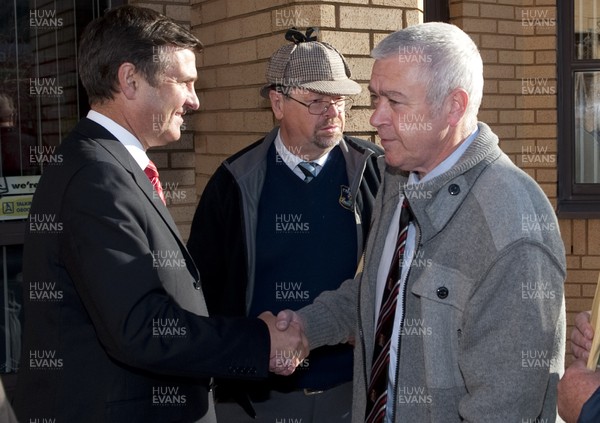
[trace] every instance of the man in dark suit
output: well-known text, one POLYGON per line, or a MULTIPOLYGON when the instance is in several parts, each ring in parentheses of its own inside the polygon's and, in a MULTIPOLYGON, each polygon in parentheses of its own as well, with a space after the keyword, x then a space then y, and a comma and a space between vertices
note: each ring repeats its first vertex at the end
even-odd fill
POLYGON ((55 152, 61 158, 45 170, 36 192, 30 212, 24 250, 25 321, 23 355, 14 407, 20 421, 93 422, 215 422, 209 383, 211 376, 253 379, 265 377, 269 370, 288 375, 306 353, 306 341, 295 326, 291 332, 278 332, 273 314, 263 313, 258 319, 208 318, 196 268, 163 201, 157 171, 146 155, 146 149, 178 141, 185 112, 200 107, 193 87, 196 77, 195 54, 202 46, 192 34, 161 15, 148 9, 125 6, 111 11, 87 27, 80 44, 79 69, 92 109, 55 152), (277 368, 283 350, 298 359, 277 368))

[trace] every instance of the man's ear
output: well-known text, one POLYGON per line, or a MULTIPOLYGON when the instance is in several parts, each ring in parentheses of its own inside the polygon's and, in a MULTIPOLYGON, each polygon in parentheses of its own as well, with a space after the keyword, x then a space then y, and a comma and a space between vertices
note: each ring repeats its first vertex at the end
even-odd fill
POLYGON ((449 94, 447 98, 450 103, 450 107, 448 113, 448 124, 453 127, 457 126, 463 117, 466 111, 469 101, 469 95, 464 89, 460 88, 456 88, 449 94))
POLYGON ((279 120, 283 119, 284 111, 283 103, 285 99, 283 95, 275 90, 269 90, 269 96, 272 110, 276 119, 279 120))
POLYGON ((134 99, 138 86, 138 74, 134 65, 128 62, 124 62, 119 66, 118 73, 118 83, 120 91, 124 94, 127 99, 134 99))

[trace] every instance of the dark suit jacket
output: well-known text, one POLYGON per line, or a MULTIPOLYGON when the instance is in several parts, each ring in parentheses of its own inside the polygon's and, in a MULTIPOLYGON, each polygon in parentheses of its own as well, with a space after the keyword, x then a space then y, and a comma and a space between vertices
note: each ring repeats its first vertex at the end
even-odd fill
POLYGON ((209 377, 214 376, 256 379, 267 375, 270 349, 268 328, 261 320, 208 318, 197 269, 182 242, 169 212, 155 194, 147 177, 121 143, 104 128, 90 120, 84 118, 56 151, 60 159, 45 169, 32 203, 24 250, 24 345, 14 408, 21 422, 54 419, 58 422, 186 422, 201 419, 210 422, 209 377))

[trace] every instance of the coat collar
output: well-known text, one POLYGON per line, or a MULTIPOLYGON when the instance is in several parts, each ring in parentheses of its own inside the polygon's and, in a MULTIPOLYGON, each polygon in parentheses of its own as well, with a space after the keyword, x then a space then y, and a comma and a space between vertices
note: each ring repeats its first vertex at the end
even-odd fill
POLYGON ((440 232, 456 212, 463 202, 479 176, 490 163, 496 160, 503 154, 498 146, 498 138, 486 124, 479 122, 479 134, 455 165, 448 171, 422 184, 407 184, 407 174, 394 172, 386 167, 384 189, 386 193, 383 198, 384 205, 391 201, 397 202, 401 194, 406 196, 420 228, 422 241, 427 241, 440 232))

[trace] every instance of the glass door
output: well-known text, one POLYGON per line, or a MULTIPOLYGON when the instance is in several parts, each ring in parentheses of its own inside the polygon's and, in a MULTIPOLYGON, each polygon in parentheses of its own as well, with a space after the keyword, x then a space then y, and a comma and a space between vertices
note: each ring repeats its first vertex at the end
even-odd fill
POLYGON ((41 174, 46 167, 60 165, 61 159, 55 152, 62 139, 88 110, 87 97, 78 79, 77 64, 78 41, 85 25, 108 9, 125 2, 118 0, 3 0, 0 4, 0 303, 3 307, 0 317, 0 374, 10 400, 15 373, 18 369, 21 345, 20 323, 22 298, 28 291, 21 281, 23 236, 31 201, 41 174))

